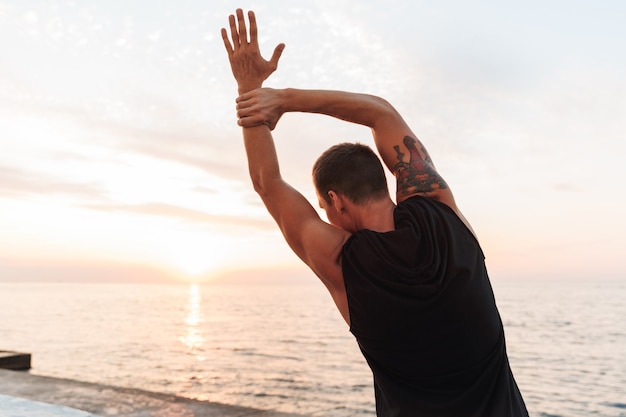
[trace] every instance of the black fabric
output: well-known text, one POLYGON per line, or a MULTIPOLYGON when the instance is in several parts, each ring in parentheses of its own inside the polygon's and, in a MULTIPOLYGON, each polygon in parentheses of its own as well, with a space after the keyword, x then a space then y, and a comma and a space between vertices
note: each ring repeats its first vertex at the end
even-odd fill
POLYGON ((432 199, 416 196, 398 204, 394 212, 395 230, 383 234, 364 229, 354 234, 343 247, 342 266, 348 300, 351 324, 350 329, 373 372, 378 417, 462 416, 499 417, 529 416, 509 366, 503 328, 485 266, 482 250, 471 232, 448 206, 432 199))

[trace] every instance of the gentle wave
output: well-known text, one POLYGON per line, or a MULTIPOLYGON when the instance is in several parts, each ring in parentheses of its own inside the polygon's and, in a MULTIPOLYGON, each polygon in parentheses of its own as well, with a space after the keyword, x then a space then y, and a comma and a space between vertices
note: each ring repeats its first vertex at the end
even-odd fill
MULTIPOLYGON (((33 373, 170 393, 205 400, 328 417, 375 416, 371 374, 346 326, 322 286, 219 286, 76 284, 0 284, 0 332, 4 349, 24 350, 33 353, 33 373)), ((626 417, 626 330, 624 326, 626 290, 624 284, 572 283, 498 283, 493 284, 497 302, 504 322, 511 365, 532 417, 626 417)))

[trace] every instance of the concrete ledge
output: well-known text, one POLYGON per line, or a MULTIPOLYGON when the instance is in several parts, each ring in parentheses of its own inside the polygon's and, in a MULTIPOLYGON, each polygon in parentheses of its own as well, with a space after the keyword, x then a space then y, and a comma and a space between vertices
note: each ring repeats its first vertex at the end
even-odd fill
POLYGON ((52 405, 50 404, 27 400, 10 396, 0 395, 0 410, 3 417, 100 417, 93 414, 63 406, 52 405))
POLYGON ((277 412, 189 399, 177 396, 134 389, 117 387, 35 375, 25 372, 18 372, 0 369, 0 394, 40 402, 73 408, 104 417, 113 416, 139 417, 189 416, 220 417, 305 417, 302 415, 277 412))

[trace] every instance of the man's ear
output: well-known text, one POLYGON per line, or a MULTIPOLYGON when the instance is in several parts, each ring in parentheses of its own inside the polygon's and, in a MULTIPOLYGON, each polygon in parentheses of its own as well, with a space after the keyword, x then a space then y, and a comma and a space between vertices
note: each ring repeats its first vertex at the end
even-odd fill
POLYGON ((329 195, 331 201, 331 205, 334 207, 337 212, 340 212, 344 211, 344 204, 343 197, 332 190, 328 190, 328 197, 329 195))

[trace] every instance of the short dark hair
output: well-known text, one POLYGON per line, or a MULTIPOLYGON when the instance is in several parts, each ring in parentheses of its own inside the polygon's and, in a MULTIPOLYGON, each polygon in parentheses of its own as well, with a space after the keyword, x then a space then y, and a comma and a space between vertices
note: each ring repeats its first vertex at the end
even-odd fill
POLYGON ((313 178, 314 184, 320 196, 330 203, 329 191, 334 191, 347 197, 356 204, 363 204, 370 200, 382 198, 388 195, 387 183, 383 167, 378 157, 370 147, 357 143, 342 143, 333 146, 327 150, 318 158, 313 167, 313 178))

